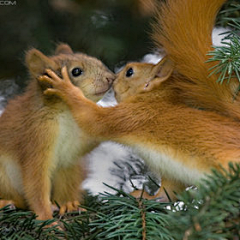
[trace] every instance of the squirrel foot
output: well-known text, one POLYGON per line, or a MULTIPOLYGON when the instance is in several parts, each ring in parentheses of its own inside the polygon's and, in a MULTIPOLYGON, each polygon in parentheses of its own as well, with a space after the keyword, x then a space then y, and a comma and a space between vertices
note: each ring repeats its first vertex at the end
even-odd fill
POLYGON ((45 229, 50 228, 52 228, 58 231, 64 231, 64 227, 62 223, 61 225, 61 222, 55 221, 49 224, 44 226, 45 229))
POLYGON ((82 212, 87 210, 86 209, 79 207, 80 203, 79 201, 68 201, 68 202, 60 206, 59 213, 60 216, 63 216, 66 212, 68 213, 76 211, 82 212))
POLYGON ((2 208, 8 205, 9 205, 10 209, 15 209, 16 208, 15 204, 13 200, 9 200, 1 199, 0 202, 0 208, 2 208))
POLYGON ((130 195, 136 198, 141 198, 151 200, 153 199, 159 202, 169 202, 170 200, 163 189, 161 187, 158 192, 156 193, 158 194, 153 195, 149 195, 146 191, 138 190, 134 190, 134 191, 130 193, 130 195))

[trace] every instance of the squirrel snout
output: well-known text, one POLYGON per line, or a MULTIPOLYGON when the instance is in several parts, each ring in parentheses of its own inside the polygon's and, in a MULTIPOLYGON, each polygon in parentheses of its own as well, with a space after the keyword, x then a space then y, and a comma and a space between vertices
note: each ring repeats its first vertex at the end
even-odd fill
POLYGON ((110 84, 112 84, 115 79, 116 78, 110 77, 106 77, 107 82, 110 84))

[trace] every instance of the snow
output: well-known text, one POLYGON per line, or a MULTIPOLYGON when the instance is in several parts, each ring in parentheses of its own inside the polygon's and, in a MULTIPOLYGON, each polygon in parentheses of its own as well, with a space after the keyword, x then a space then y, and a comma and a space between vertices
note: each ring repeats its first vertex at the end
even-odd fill
MULTIPOLYGON (((229 28, 217 27, 213 29, 212 36, 212 41, 214 46, 220 46, 224 45, 222 43, 223 38, 227 36, 229 34, 225 33, 231 30, 229 28)), ((225 40, 223 41, 227 42, 230 40, 225 40)))
POLYGON ((118 175, 111 174, 111 169, 117 168, 114 163, 116 161, 121 161, 129 157, 130 151, 123 146, 116 143, 110 142, 104 142, 87 156, 87 160, 89 165, 89 173, 88 177, 83 184, 83 188, 87 189, 94 195, 99 194, 97 193, 107 191, 113 193, 115 192, 106 186, 102 183, 105 183, 113 187, 118 188, 120 179, 119 179, 118 175))

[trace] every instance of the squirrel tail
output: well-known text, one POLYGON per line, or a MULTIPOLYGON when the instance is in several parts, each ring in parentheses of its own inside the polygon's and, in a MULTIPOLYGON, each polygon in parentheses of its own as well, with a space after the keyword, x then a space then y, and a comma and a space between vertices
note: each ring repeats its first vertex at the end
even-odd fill
POLYGON ((175 64, 175 68, 178 73, 184 76, 184 81, 174 82, 176 88, 179 90, 181 99, 184 99, 185 103, 194 107, 217 111, 219 113, 240 119, 240 105, 238 99, 234 99, 239 86, 236 79, 229 84, 225 83, 221 84, 217 82, 218 75, 214 74, 210 75, 209 69, 218 62, 206 62, 210 57, 206 54, 212 50, 212 31, 215 25, 216 15, 226 0, 164 0, 160 5, 160 10, 156 15, 156 22, 153 26, 153 39, 158 47, 163 47, 170 59, 175 64))

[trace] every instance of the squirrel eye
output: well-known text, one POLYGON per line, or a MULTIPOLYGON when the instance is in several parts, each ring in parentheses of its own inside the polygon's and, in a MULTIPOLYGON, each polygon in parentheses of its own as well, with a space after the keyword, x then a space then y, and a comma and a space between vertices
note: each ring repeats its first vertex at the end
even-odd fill
POLYGON ((77 68, 73 68, 71 72, 72 74, 72 76, 76 77, 81 75, 83 72, 79 67, 75 67, 77 68))
POLYGON ((126 77, 131 77, 134 73, 133 69, 131 68, 129 68, 126 73, 126 77))

